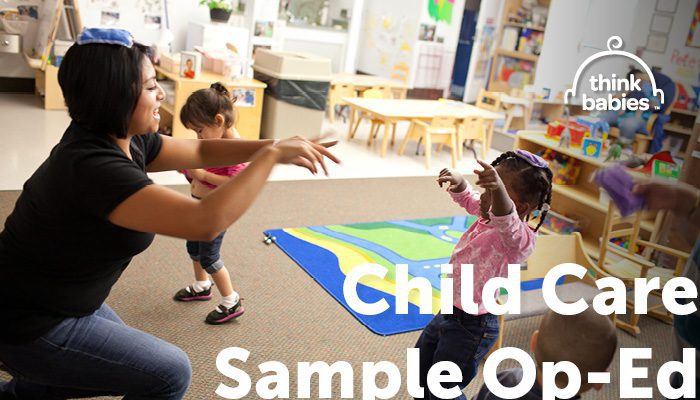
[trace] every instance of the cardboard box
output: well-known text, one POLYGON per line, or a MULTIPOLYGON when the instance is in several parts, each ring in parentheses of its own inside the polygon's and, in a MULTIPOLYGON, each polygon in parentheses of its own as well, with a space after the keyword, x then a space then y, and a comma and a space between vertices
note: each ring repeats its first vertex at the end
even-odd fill
POLYGON ((169 72, 175 73, 179 73, 180 69, 180 53, 168 54, 170 53, 163 53, 160 57, 160 66, 164 69, 169 72))

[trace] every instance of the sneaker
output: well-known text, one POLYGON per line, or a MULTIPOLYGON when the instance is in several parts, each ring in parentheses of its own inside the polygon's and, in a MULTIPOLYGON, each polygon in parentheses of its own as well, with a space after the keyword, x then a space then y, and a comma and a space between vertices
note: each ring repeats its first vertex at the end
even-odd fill
POLYGON ((200 292, 196 292, 193 286, 189 286, 185 288, 181 289, 174 295, 173 299, 177 301, 207 301, 212 298, 211 289, 213 285, 208 289, 200 292))
POLYGON ((205 320, 206 323, 217 325, 230 321, 242 315, 245 311, 241 304, 241 299, 233 307, 227 308, 222 305, 217 306, 217 308, 208 314, 205 320))

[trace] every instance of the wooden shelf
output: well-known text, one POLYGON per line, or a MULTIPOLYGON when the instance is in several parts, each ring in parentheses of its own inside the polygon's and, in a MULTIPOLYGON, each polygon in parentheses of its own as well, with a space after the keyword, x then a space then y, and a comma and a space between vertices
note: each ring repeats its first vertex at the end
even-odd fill
MULTIPOLYGON (((599 247, 598 243, 599 239, 597 240, 591 237, 582 237, 584 250, 590 257, 597 258, 599 255, 599 247)), ((547 235, 558 234, 550 230, 543 226, 538 230, 539 233, 547 235)), ((534 222, 538 220, 536 220, 530 222, 529 225, 534 229, 539 222, 534 222)))
POLYGON ((684 110, 673 108, 671 110, 672 113, 676 113, 681 114, 692 116, 697 116, 699 112, 698 110, 694 111, 684 110))
POLYGON ((520 131, 518 134, 524 139, 528 141, 544 147, 553 149, 558 153, 566 155, 587 163, 592 164, 598 168, 602 168, 614 164, 612 163, 604 163, 605 155, 597 158, 583 155, 580 148, 562 148, 558 146, 558 142, 557 140, 546 137, 543 131, 520 131))
POLYGON ((664 130, 678 133, 690 136, 692 135, 692 129, 683 126, 678 124, 672 124, 668 123, 663 126, 664 130))
POLYGON ((529 61, 536 62, 538 61, 539 56, 518 51, 513 51, 499 48, 497 51, 497 55, 515 58, 522 59, 529 61))
POLYGON ((598 197, 576 185, 565 185, 553 184, 552 187, 553 192, 560 194, 578 201, 589 207, 602 212, 607 212, 607 206, 601 203, 598 197))
POLYGON ((504 26, 509 26, 534 30, 543 32, 545 31, 545 27, 536 26, 532 25, 528 25, 519 23, 511 22, 506 22, 505 24, 504 22, 504 26))
POLYGON ((175 114, 174 109, 174 105, 170 103, 164 102, 162 102, 160 108, 161 109, 167 112, 173 116, 173 117, 177 117, 175 114))

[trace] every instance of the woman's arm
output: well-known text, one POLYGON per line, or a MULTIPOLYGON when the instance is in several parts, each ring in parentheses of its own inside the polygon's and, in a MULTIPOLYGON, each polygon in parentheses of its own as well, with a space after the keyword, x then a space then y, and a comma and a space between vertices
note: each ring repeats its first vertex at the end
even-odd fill
POLYGON ((645 208, 652 211, 659 210, 669 210, 680 217, 685 218, 691 223, 696 225, 700 225, 700 190, 684 182, 671 181, 667 181, 656 179, 647 179, 637 183, 633 191, 645 198, 645 208))
POLYGON ((166 136, 162 136, 162 146, 156 158, 148 164, 147 171, 152 172, 222 166, 236 164, 249 161, 252 156, 260 149, 273 143, 273 140, 247 140, 239 139, 235 140, 225 139, 176 139, 166 136))
POLYGON ((310 143, 301 139, 281 141, 277 146, 267 146, 256 153, 248 167, 200 201, 196 201, 173 190, 159 185, 149 185, 138 191, 119 204, 109 215, 108 219, 116 225, 138 231, 156 233, 193 240, 211 240, 237 220, 253 202, 259 193, 276 163, 303 165, 313 173, 318 173, 317 164, 322 164, 324 155, 337 162, 336 158, 323 147, 319 150, 310 143))

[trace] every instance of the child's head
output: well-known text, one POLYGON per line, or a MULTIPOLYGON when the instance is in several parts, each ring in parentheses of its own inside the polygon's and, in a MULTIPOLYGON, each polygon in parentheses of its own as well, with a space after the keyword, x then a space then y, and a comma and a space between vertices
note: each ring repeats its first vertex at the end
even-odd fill
MULTIPOLYGON (((610 318, 599 314, 590 307, 583 312, 575 315, 563 315, 550 311, 542 319, 539 330, 533 333, 531 340, 531 348, 535 355, 535 359, 539 370, 544 362, 553 362, 568 361, 577 366, 582 378, 580 394, 593 388, 599 390, 603 384, 591 384, 587 382, 588 372, 606 372, 614 357, 617 347, 617 336, 615 327, 610 318)), ((555 380, 558 387, 562 388, 566 386, 568 382, 565 374, 558 374, 555 380)))
POLYGON ((180 119, 184 126, 195 131, 200 139, 205 139, 220 138, 233 126, 235 118, 234 113, 233 102, 229 92, 223 84, 219 82, 212 84, 210 88, 198 90, 191 94, 182 108, 180 114, 180 119))
POLYGON ((495 167, 505 186, 509 196, 513 201, 520 216, 528 216, 534 210, 540 210, 540 220, 535 230, 539 229, 549 208, 551 202, 552 182, 552 173, 545 161, 539 157, 522 150, 505 152, 490 164, 495 167))

